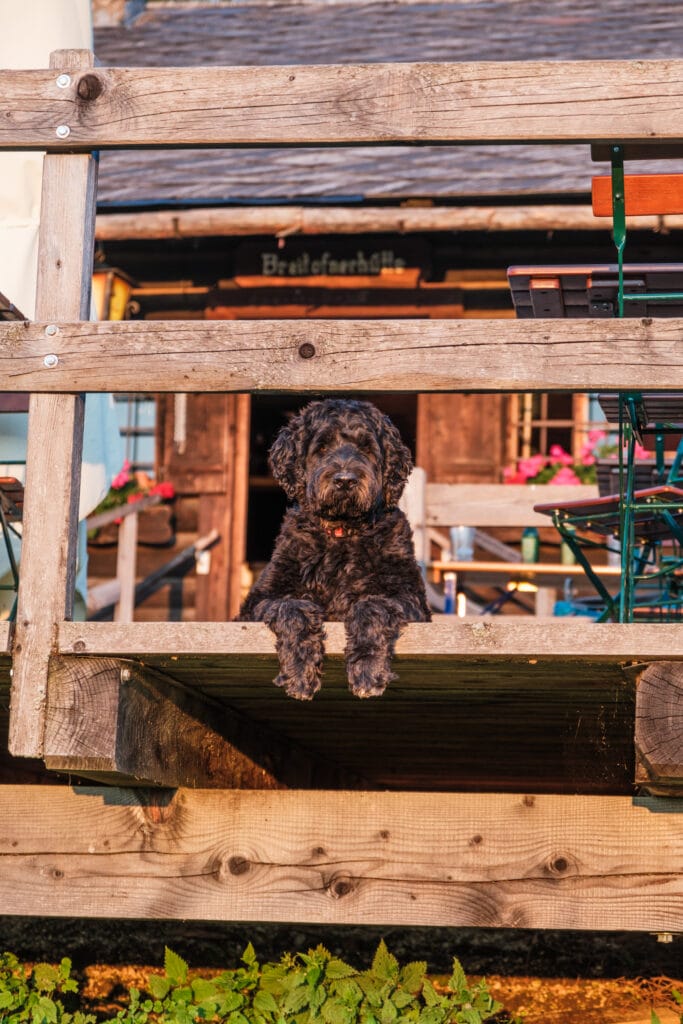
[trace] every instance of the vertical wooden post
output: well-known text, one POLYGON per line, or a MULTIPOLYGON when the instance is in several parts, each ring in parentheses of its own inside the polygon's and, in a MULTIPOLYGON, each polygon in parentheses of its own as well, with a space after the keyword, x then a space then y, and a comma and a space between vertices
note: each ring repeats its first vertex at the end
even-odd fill
MULTIPOLYGON (((25 505, 19 595, 14 646, 14 670, 11 695, 9 750, 16 756, 36 757, 43 755, 48 663, 59 623, 72 617, 76 559, 77 518, 80 489, 84 400, 82 395, 31 395, 29 410, 25 505)), ((44 160, 35 319, 57 327, 60 321, 89 319, 96 197, 97 163, 91 154, 47 154, 44 160)), ((52 53, 49 66, 55 70, 55 84, 59 73, 74 73, 93 66, 93 54, 84 50, 65 50, 52 53)))
POLYGON ((122 519, 118 532, 117 565, 116 573, 120 588, 119 599, 115 606, 114 615, 114 621, 128 623, 133 621, 134 615, 137 557, 138 523, 138 514, 136 512, 122 519))

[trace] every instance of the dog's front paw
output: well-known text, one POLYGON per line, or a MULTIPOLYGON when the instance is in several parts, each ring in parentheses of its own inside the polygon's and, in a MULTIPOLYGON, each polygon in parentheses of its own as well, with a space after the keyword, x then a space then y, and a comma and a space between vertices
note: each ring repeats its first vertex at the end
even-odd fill
POLYGON ((315 666, 307 665, 301 667, 296 675, 289 675, 282 672, 273 680, 275 685, 283 688, 288 696, 298 700, 305 701, 312 700, 314 696, 321 688, 321 671, 315 666))
POLYGON ((387 656, 380 654, 373 654, 364 656, 352 662, 347 663, 347 672, 349 688, 354 695, 360 698, 367 698, 382 695, 389 683, 398 678, 396 674, 391 670, 390 660, 387 656))

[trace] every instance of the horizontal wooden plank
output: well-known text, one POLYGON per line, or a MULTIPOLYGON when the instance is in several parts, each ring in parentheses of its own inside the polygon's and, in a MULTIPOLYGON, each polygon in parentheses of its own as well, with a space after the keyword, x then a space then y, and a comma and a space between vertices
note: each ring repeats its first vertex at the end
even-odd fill
POLYGON ((533 506, 540 502, 556 502, 560 504, 570 500, 579 499, 589 500, 597 497, 597 485, 578 485, 460 484, 426 483, 426 526, 447 527, 458 525, 481 527, 504 527, 549 526, 548 517, 534 512, 533 506))
MULTIPOLYGON (((633 216, 675 214, 683 214, 683 174, 640 174, 624 176, 624 194, 626 215, 633 216)), ((597 216, 612 216, 612 183, 610 175, 592 178, 592 203, 593 213, 597 216)))
MULTIPOLYGON (((272 206, 204 207, 163 211, 99 214, 96 221, 96 238, 101 241, 216 236, 283 235, 352 234, 368 232, 474 231, 553 230, 605 231, 605 224, 596 218, 589 205, 537 205, 491 206, 374 207, 370 206, 272 206)), ((659 217, 653 217, 648 221, 633 222, 633 226, 641 229, 661 227, 659 217)))
POLYGON ((237 321, 144 321, 54 324, 56 332, 45 333, 50 325, 38 323, 0 323, 0 391, 64 392, 136 391, 143 380, 148 391, 325 392, 342 390, 407 392, 472 391, 611 391, 616 390, 683 391, 683 321, 674 319, 578 320, 496 320, 401 320, 237 321))
MULTIPOLYGON (((506 662, 575 661, 622 663, 683 659, 683 629, 676 623, 623 624, 586 622, 584 618, 539 623, 523 620, 486 619, 464 622, 446 617, 437 621, 406 626, 396 646, 399 671, 401 658, 427 663, 502 660, 506 662)), ((65 622, 59 626, 58 653, 139 657, 166 656, 170 658, 242 660, 242 669, 250 662, 255 669, 260 665, 269 671, 274 667, 275 637, 265 624, 240 622, 150 623, 97 623, 65 622)), ((335 661, 343 658, 345 636, 343 623, 326 623, 327 655, 335 661)))
POLYGON ((96 68, 84 73, 71 73, 71 81, 61 88, 57 83, 58 70, 0 72, 0 146, 6 148, 106 148, 128 146, 301 145, 420 142, 546 142, 682 140, 679 110, 683 102, 683 61, 617 61, 425 63, 308 66, 128 68, 96 68))
POLYGON ((0 819, 8 824, 0 836, 0 903, 5 914, 98 916, 375 924, 683 931, 683 803, 621 798, 462 794, 330 792, 133 791, 112 788, 0 787, 0 819))

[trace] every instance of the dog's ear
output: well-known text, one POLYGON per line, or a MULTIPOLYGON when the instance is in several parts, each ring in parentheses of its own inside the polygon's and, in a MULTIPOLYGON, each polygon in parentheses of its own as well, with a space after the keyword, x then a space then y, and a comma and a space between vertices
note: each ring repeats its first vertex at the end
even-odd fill
POLYGON ((303 466, 304 460, 304 420, 303 415, 299 414, 280 430, 269 452, 269 462, 274 478, 282 487, 289 499, 302 501, 305 487, 303 466))
POLYGON ((383 493, 385 504, 390 507, 397 504, 413 466, 410 450, 405 446, 397 429, 388 417, 382 415, 380 438, 384 458, 383 473, 383 493))

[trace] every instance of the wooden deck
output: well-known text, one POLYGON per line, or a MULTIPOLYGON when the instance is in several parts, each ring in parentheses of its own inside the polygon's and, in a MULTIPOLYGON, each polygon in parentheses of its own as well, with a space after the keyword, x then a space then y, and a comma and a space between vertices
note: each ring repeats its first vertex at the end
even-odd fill
MULTIPOLYGON (((670 665, 683 658, 683 632, 678 625, 596 625, 585 620, 460 622, 446 620, 407 627, 398 645, 395 666, 399 678, 381 699, 360 701, 347 690, 343 661, 344 631, 340 623, 327 623, 327 657, 323 690, 312 702, 295 702, 273 685, 277 664, 272 633, 262 624, 228 623, 144 624, 64 623, 59 632, 61 661, 71 666, 68 679, 52 674, 45 755, 51 767, 109 779, 124 771, 117 755, 112 764, 90 760, 102 738, 97 731, 66 742, 63 737, 78 733, 81 722, 101 722, 107 718, 107 698, 90 680, 102 659, 152 675, 146 686, 179 684, 183 692, 215 702, 218 710, 211 728, 270 771, 268 785, 447 790, 527 788, 534 792, 633 793, 635 681, 652 660, 670 665), (278 756, 288 746, 303 752, 298 769, 278 756)), ((202 785, 262 785, 259 777, 239 769, 233 777, 222 772, 204 775, 202 785)), ((197 769, 191 759, 185 771, 176 765, 175 784, 190 784, 197 769)), ((137 769, 148 782, 166 765, 137 769)), ((174 690, 169 699, 175 707, 179 700, 174 690)))

